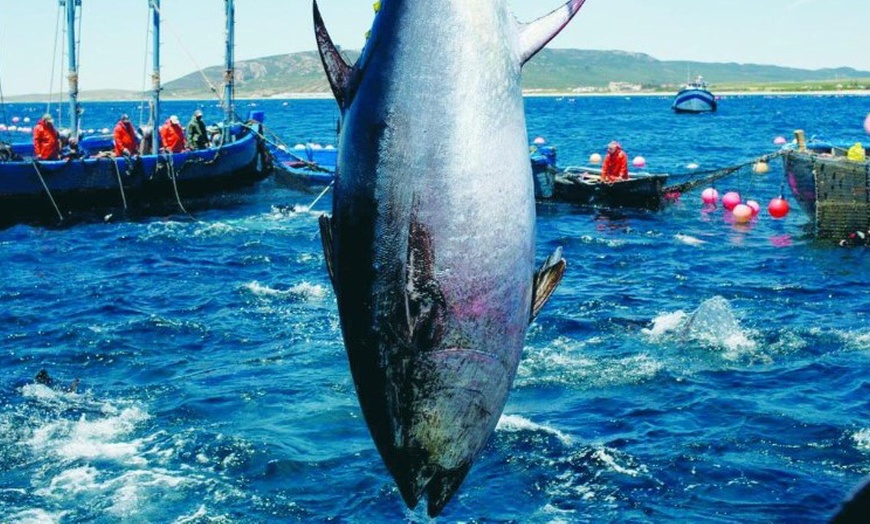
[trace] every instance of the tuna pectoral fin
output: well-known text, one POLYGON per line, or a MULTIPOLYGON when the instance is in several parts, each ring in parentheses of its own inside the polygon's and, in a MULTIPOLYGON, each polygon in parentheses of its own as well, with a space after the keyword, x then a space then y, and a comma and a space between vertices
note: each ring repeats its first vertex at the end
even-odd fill
POLYGON ((332 90, 340 108, 343 109, 347 107, 347 88, 351 75, 352 67, 346 62, 333 42, 326 28, 318 7, 316 0, 314 0, 313 5, 315 35, 321 60, 332 90))
POLYGON ((534 320, 557 287, 561 280, 566 267, 566 263, 562 256, 562 248, 559 247, 546 259, 534 276, 533 295, 532 307, 530 321, 534 320))
POLYGON ((521 45, 521 65, 527 62, 563 29, 580 9, 586 0, 571 0, 561 7, 531 23, 521 25, 520 31, 521 45))
POLYGON ((319 216, 319 226, 323 251, 327 269, 330 278, 335 288, 335 283, 333 267, 332 231, 330 218, 326 214, 319 216))

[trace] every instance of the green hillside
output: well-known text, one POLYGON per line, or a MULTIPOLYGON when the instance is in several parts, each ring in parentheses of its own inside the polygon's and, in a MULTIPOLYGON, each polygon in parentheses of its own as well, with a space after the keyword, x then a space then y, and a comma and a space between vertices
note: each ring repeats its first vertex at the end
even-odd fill
MULTIPOLYGON (((613 90, 636 91, 672 91, 687 81, 688 77, 702 74, 714 90, 762 89, 775 90, 805 90, 870 89, 870 72, 846 68, 811 70, 764 65, 729 63, 709 63, 685 61, 662 61, 645 54, 616 51, 599 51, 572 49, 544 49, 525 66, 523 80, 526 92, 608 92, 613 90)), ((312 94, 319 93, 328 94, 329 90, 317 52, 311 51, 242 61, 237 64, 236 83, 238 96, 267 97, 293 93, 312 94)), ((203 73, 213 85, 221 85, 222 67, 211 67, 165 84, 165 94, 170 97, 202 97, 209 93, 204 87, 203 73)), ((357 59, 359 51, 347 51, 346 56, 351 63, 357 59)))
MULTIPOLYGON (((524 67, 523 84, 526 93, 549 93, 672 92, 691 77, 702 74, 714 92, 729 91, 832 91, 845 89, 870 90, 870 71, 860 71, 846 67, 831 69, 810 70, 766 65, 680 61, 662 61, 645 54, 619 51, 600 51, 573 49, 543 49, 524 67)), ((317 51, 309 51, 240 61, 236 65, 236 95, 241 98, 263 98, 296 95, 331 95, 317 51)), ((212 88, 219 92, 222 88, 223 66, 216 66, 194 72, 164 84, 163 97, 168 98, 212 98, 212 88)), ((146 92, 81 92, 81 100, 108 99, 128 99, 148 97, 146 92)), ((6 97, 11 101, 40 100, 40 94, 21 97, 6 97)), ((359 51, 345 51, 346 59, 352 63, 359 57, 359 51)))

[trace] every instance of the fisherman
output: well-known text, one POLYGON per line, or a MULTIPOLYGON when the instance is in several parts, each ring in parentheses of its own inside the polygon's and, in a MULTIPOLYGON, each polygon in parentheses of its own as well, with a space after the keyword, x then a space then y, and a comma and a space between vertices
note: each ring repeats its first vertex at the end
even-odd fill
POLYGON ((626 180, 629 178, 628 171, 628 163, 627 156, 617 141, 611 141, 607 147, 607 153, 603 162, 601 176, 602 181, 609 184, 621 180, 626 180))
POLYGON ((34 151, 35 158, 41 160, 59 160, 60 148, 59 134, 53 125, 53 117, 47 112, 37 123, 34 127, 33 131, 34 151))
POLYGON ((114 143, 114 152, 115 156, 131 156, 138 153, 138 143, 139 141, 134 128, 127 114, 122 114, 114 129, 113 135, 114 143))
POLYGON ((172 115, 160 128, 160 137, 163 151, 171 153, 179 153, 185 150, 186 143, 183 128, 182 128, 176 115, 172 115))
POLYGON ((209 147, 209 140, 205 124, 202 119, 202 110, 196 109, 186 129, 187 137, 187 141, 191 149, 205 149, 209 147))

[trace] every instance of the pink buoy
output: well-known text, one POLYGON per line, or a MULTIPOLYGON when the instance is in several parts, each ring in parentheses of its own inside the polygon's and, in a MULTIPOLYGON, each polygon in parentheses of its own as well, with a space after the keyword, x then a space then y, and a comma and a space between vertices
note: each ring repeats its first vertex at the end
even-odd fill
POLYGON ((771 200, 768 206, 768 211, 772 217, 776 219, 780 219, 786 216, 790 210, 788 202, 782 197, 778 197, 771 200))
POLYGON ((711 187, 704 190, 701 196, 703 203, 709 205, 715 205, 718 201, 719 197, 719 193, 716 189, 711 187))
POLYGON ((20 118, 16 116, 12 118, 12 122, 16 124, 20 121, 20 118))
POLYGON ((738 192, 727 192, 722 198, 723 205, 727 210, 732 211, 736 205, 741 204, 741 198, 738 192))
POLYGON ((632 165, 637 168, 642 168, 646 166, 646 162, 644 157, 640 156, 636 156, 632 161, 632 165))
POLYGON ((739 223, 745 223, 749 221, 753 216, 753 210, 748 205, 740 203, 733 207, 732 213, 736 222, 739 223))
POLYGON ((600 164, 602 161, 602 156, 598 153, 592 153, 589 158, 589 162, 593 164, 600 164))
POLYGON ((776 145, 782 145, 786 144, 787 140, 783 137, 782 136, 778 136, 774 139, 773 143, 776 145))
POLYGON ((760 211, 760 203, 754 200, 747 200, 746 204, 752 211, 752 215, 753 217, 758 215, 760 211))
POLYGON ((542 145, 546 144, 546 139, 543 139, 545 138, 538 136, 540 137, 536 137, 533 142, 534 145, 542 145))
POLYGON ((867 133, 870 134, 870 114, 869 112, 867 116, 865 119, 864 124, 864 128, 867 133))

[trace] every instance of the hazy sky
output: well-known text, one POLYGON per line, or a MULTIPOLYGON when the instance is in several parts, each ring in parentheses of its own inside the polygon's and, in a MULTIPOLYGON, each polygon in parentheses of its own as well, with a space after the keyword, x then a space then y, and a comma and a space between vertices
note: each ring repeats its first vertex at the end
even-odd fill
MULTIPOLYGON (((870 72, 870 13, 866 0, 589 0, 575 19, 550 46, 564 48, 619 50, 646 53, 657 59, 766 64, 812 69, 846 66, 870 72)), ((147 0, 83 0, 80 59, 80 90, 111 88, 138 90, 149 88, 150 61, 146 56, 148 17, 147 0)), ((61 80, 65 86, 66 62, 57 57, 53 82, 52 66, 59 9, 58 0, 0 0, 0 87, 5 96, 58 90, 61 80)), ((224 44, 224 2, 220 0, 161 0, 163 15, 162 38, 162 76, 164 83, 201 68, 223 63, 224 44)), ((314 49, 311 0, 236 0, 236 60, 314 49)), ((373 17, 372 0, 319 0, 320 7, 335 43, 347 48, 360 48, 373 17)), ((520 21, 530 21, 564 3, 560 0, 513 0, 509 2, 520 21)))

